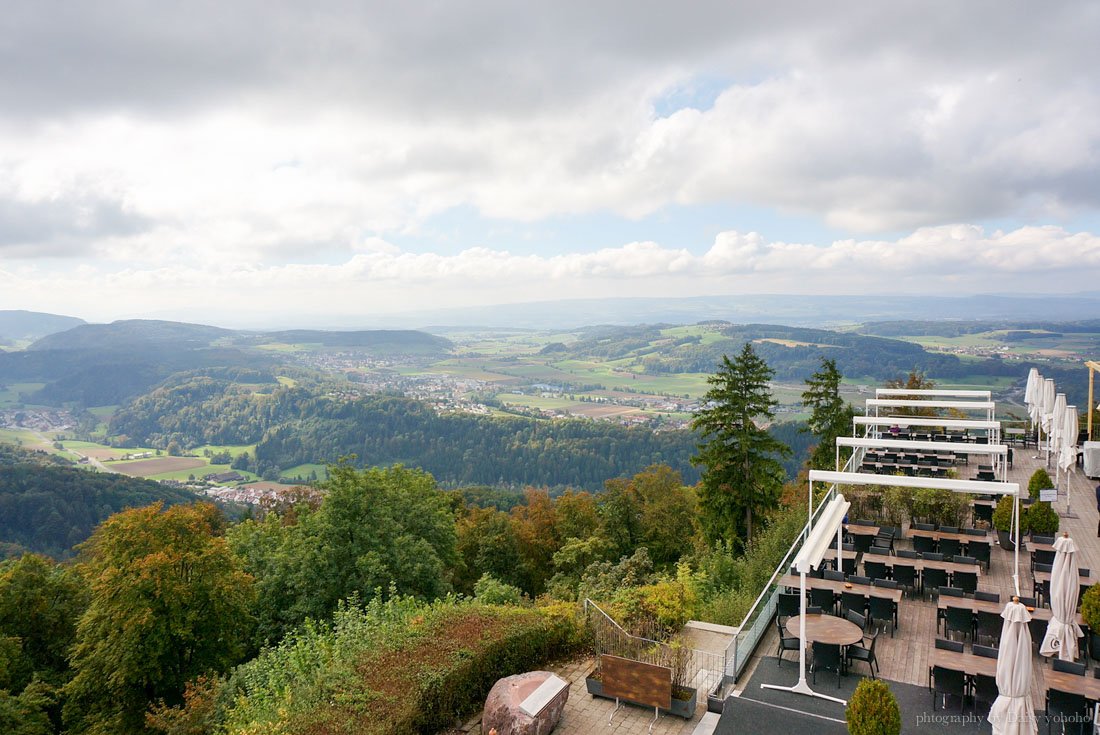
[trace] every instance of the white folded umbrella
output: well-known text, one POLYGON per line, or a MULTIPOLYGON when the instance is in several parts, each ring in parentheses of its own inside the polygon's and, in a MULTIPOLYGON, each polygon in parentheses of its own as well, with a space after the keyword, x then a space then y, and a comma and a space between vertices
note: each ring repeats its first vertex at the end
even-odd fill
POLYGON ((1076 406, 1067 406, 1064 414, 1061 435, 1061 448, 1058 457, 1059 466, 1063 471, 1067 472, 1075 466, 1077 458, 1077 439, 1079 431, 1079 421, 1076 406))
POLYGON ((1040 648, 1040 654, 1046 656, 1057 655, 1061 660, 1074 661, 1078 654, 1078 639, 1083 633, 1075 621, 1079 590, 1079 575, 1076 560, 1076 546, 1067 533, 1065 533, 1054 542, 1055 556, 1051 573, 1050 588, 1050 603, 1052 616, 1040 648))
POLYGON ((1005 606, 1002 616, 1004 620, 998 653, 996 679, 999 695, 993 704, 988 717, 994 735, 1037 735, 1037 725, 1031 703, 1030 694, 1032 675, 1032 643, 1028 625, 1031 618, 1025 607, 1014 599, 1005 606))

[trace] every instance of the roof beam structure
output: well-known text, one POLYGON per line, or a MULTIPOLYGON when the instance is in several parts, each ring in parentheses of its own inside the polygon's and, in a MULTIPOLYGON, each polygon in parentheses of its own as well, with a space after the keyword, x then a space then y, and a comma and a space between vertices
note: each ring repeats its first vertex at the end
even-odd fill
POLYGON ((1014 498, 1013 506, 1014 554, 1014 572, 1013 576, 1016 595, 1020 595, 1019 572, 1019 556, 1020 538, 1019 523, 1020 515, 1019 502, 1021 489, 1018 483, 913 477, 904 475, 894 476, 833 471, 811 470, 809 474, 810 496, 812 500, 812 489, 815 482, 829 483, 838 486, 859 486, 902 487, 940 489, 986 496, 999 496, 1008 495, 1014 498))
POLYGON ((866 412, 870 415, 871 409, 874 409, 874 415, 878 417, 880 408, 896 408, 949 409, 961 411, 985 411, 987 420, 994 420, 995 403, 991 401, 957 401, 935 400, 911 400, 891 398, 885 399, 866 399, 866 412))
POLYGON ((1007 455, 1008 446, 1000 444, 978 444, 963 442, 952 442, 918 441, 899 439, 847 437, 837 437, 836 442, 837 446, 843 446, 874 449, 878 448, 927 451, 947 450, 957 454, 990 454, 1007 455))
POLYGON ((1001 422, 992 420, 973 420, 967 419, 920 417, 894 417, 854 416, 854 425, 881 426, 892 426, 907 427, 911 426, 926 427, 941 427, 949 429, 998 430, 1001 422))
POLYGON ((919 389, 889 388, 877 388, 876 393, 876 398, 881 398, 911 396, 915 398, 923 396, 930 397, 953 398, 967 398, 988 401, 992 400, 992 392, 987 390, 961 390, 939 389, 919 389))

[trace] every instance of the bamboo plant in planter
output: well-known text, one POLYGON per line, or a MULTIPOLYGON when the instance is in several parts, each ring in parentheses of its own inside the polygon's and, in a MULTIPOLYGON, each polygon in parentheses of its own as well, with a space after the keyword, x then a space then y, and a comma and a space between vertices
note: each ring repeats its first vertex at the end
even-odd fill
POLYGON ((1093 660, 1100 661, 1100 582, 1090 587, 1083 595, 1081 601, 1081 615, 1089 630, 1089 654, 1093 660))
MULTIPOLYGON (((992 515, 992 525, 997 531, 999 544, 1004 549, 1010 551, 1014 549, 1014 541, 1011 534, 1012 528, 1012 518, 1014 498, 1009 495, 1003 495, 997 504, 992 515)), ((1021 536, 1027 533, 1028 529, 1029 515, 1021 505, 1020 528, 1021 536)))

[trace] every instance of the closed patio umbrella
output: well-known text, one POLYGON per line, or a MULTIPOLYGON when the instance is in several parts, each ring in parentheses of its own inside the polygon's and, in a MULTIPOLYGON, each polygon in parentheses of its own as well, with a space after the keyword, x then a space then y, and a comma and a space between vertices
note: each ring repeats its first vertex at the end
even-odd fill
POLYGON ((1032 643, 1028 626, 1031 616, 1015 596, 1006 606, 1001 616, 1004 620, 998 653, 996 680, 999 695, 992 706, 988 717, 994 735, 1037 735, 1037 726, 1030 700, 1030 691, 1032 676, 1032 643))
POLYGON ((1037 407, 1039 403, 1040 395, 1040 387, 1042 383, 1042 378, 1037 368, 1032 367, 1029 372, 1026 385, 1024 398, 1025 406, 1027 407, 1030 420, 1033 427, 1037 422, 1037 407))
POLYGON ((1055 557, 1051 573, 1050 587, 1051 617, 1047 630, 1040 648, 1040 654, 1046 656, 1058 655, 1061 660, 1074 661, 1078 656, 1078 639, 1083 633, 1075 621, 1079 590, 1078 568, 1076 562, 1076 546, 1066 532, 1054 542, 1055 557))
POLYGON ((1063 415, 1063 423, 1061 431, 1060 453, 1058 459, 1058 467, 1067 473, 1075 466, 1077 457, 1077 439, 1079 431, 1079 421, 1076 406, 1067 406, 1063 415))
POLYGON ((1040 426, 1043 434, 1047 435, 1048 447, 1049 447, 1051 424, 1056 396, 1056 391, 1053 379, 1047 378, 1043 382, 1042 390, 1040 395, 1039 414, 1040 426))
POLYGON ((1060 449, 1061 431, 1067 401, 1064 393, 1058 393, 1055 398, 1053 407, 1050 413, 1049 424, 1047 428, 1048 433, 1047 454, 1047 466, 1050 466, 1051 453, 1053 452, 1057 462, 1057 453, 1060 449))

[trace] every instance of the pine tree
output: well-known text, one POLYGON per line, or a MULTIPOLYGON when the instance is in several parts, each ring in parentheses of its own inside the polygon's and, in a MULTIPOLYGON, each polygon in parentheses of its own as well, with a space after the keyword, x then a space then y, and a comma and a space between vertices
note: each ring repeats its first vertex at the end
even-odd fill
MULTIPOLYGON (((839 387, 842 378, 834 360, 822 357, 820 369, 805 381, 807 389, 802 395, 803 405, 811 410, 807 430, 819 439, 809 459, 811 469, 832 470, 836 468, 835 440, 839 436, 847 435, 851 429, 854 410, 840 395, 839 387)), ((850 450, 845 450, 840 453, 842 464, 850 450)))
POLYGON ((692 462, 703 467, 699 504, 702 529, 708 541, 720 539, 744 546, 751 542, 757 515, 777 506, 785 472, 777 457, 789 454, 789 448, 756 423, 774 419, 775 400, 767 383, 774 373, 747 342, 740 354, 732 361, 725 355, 717 372, 707 379, 711 387, 703 398, 703 407, 695 415, 691 428, 699 432, 702 441, 692 462))

